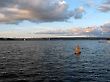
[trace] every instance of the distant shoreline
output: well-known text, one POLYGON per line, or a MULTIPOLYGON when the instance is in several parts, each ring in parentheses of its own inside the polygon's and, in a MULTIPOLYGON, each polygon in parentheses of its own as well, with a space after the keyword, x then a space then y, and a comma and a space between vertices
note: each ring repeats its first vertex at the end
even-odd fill
POLYGON ((110 40, 110 38, 106 37, 53 37, 49 38, 45 37, 47 38, 0 38, 0 41, 19 41, 32 40, 110 40))

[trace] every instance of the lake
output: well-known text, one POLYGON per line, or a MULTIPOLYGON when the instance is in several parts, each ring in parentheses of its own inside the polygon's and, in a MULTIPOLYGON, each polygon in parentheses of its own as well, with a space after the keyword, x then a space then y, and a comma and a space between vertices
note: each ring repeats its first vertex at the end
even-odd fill
POLYGON ((45 41, 0 41, 0 82, 110 82, 110 43, 105 41, 106 42, 103 41, 101 42, 97 40, 57 40, 47 41, 43 40, 45 41), (79 44, 81 49, 81 54, 79 55, 75 55, 74 53, 74 49, 77 44, 79 44))

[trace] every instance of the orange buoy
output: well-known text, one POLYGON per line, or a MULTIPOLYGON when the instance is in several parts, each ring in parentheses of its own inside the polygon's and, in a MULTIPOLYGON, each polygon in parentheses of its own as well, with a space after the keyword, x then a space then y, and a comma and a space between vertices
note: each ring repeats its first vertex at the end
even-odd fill
POLYGON ((75 49, 75 54, 79 55, 81 53, 80 48, 80 46, 78 44, 77 47, 75 49))

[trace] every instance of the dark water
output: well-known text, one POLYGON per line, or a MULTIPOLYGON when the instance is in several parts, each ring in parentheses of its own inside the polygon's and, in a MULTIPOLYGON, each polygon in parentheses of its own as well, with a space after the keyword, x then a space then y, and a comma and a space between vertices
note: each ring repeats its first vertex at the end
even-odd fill
POLYGON ((64 41, 61 40, 57 41, 0 41, 0 82, 110 82, 110 43, 99 43, 98 41, 82 40, 80 41, 76 40, 72 40, 64 41), (76 44, 80 44, 81 50, 82 52, 80 56, 78 56, 74 55, 74 53, 73 48, 74 48, 76 44))

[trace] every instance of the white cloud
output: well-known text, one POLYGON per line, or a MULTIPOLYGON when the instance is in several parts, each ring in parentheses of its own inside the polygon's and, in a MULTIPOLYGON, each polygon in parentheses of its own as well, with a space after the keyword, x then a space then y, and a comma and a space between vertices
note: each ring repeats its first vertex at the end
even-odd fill
POLYGON ((21 38, 25 37, 29 37, 27 38, 32 37, 30 38, 35 37, 33 38, 40 37, 56 37, 63 36, 61 37, 65 36, 69 36, 67 37, 71 36, 75 36, 73 37, 79 36, 77 37, 82 36, 86 36, 90 37, 88 36, 92 37, 90 36, 103 37, 110 37, 110 21, 102 25, 98 26, 85 27, 85 28, 78 27, 66 28, 67 29, 62 28, 58 29, 58 28, 56 29, 52 28, 48 29, 50 28, 46 29, 48 28, 42 29, 44 28, 40 29, 37 28, 31 31, 31 30, 27 32, 26 30, 16 30, 4 31, 0 32, 0 37, 19 37, 17 38, 23 37, 21 38))
POLYGON ((67 35, 65 36, 90 36, 103 37, 110 37, 110 22, 109 22, 102 25, 98 26, 94 26, 83 28, 78 28, 80 27, 73 28, 75 27, 68 29, 59 29, 53 30, 55 29, 51 30, 48 30, 40 32, 42 31, 38 32, 34 33, 37 35, 38 34, 46 34, 51 35, 55 35, 59 36, 58 35, 63 36, 67 35))
POLYGON ((80 7, 75 9, 74 13, 74 17, 77 19, 80 19, 82 17, 83 13, 84 11, 85 13, 84 7, 80 6, 80 7))
POLYGON ((108 22, 106 23, 101 26, 102 32, 110 32, 110 22, 108 22))
POLYGON ((85 5, 88 7, 95 7, 96 5, 95 0, 85 0, 87 1, 83 0, 84 3, 85 1, 85 5))
POLYGON ((110 0, 106 0, 103 4, 100 5, 98 9, 103 12, 109 12, 110 10, 110 0))

